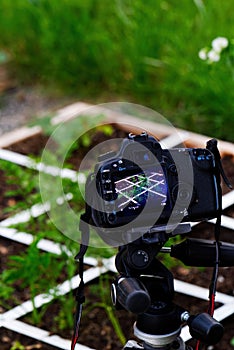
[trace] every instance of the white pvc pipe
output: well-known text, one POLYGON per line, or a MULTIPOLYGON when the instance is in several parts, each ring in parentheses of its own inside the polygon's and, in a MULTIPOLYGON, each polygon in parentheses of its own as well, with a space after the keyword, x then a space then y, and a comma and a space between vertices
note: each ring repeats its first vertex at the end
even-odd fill
MULTIPOLYGON (((0 236, 7 238, 19 243, 27 245, 30 245, 33 241, 35 237, 32 234, 24 232, 20 232, 13 228, 3 227, 0 226, 0 236)), ((42 250, 48 252, 59 255, 61 255, 64 250, 66 251, 68 255, 72 255, 71 254, 65 246, 61 250, 61 245, 52 241, 42 238, 38 243, 37 247, 42 250)))
POLYGON ((225 209, 229 207, 234 204, 234 190, 231 191, 222 196, 222 203, 223 205, 222 204, 223 209, 225 209))
MULTIPOLYGON (((0 226, 0 236, 4 237, 11 240, 22 244, 29 245, 32 243, 35 236, 29 233, 24 232, 20 232, 13 228, 3 227, 0 226)), ((60 244, 50 240, 46 239, 42 239, 38 242, 37 247, 40 249, 44 251, 58 255, 62 255, 62 252, 67 252, 65 253, 70 256, 74 255, 68 250, 66 246, 60 244)), ((86 256, 85 258, 84 256, 84 263, 91 266, 97 266, 98 262, 96 258, 86 256)), ((79 250, 79 244, 77 244, 77 250, 79 250)))
POLYGON ((169 149, 181 145, 184 141, 188 140, 189 136, 189 133, 185 131, 181 131, 174 134, 172 134, 160 140, 160 143, 163 149, 169 149))
MULTIPOLYGON (((179 293, 184 294, 201 299, 206 300, 208 300, 209 295, 209 291, 208 289, 185 282, 176 279, 174 280, 175 290, 179 293)), ((216 295, 216 301, 221 303, 224 304, 228 303, 233 303, 234 305, 234 297, 227 295, 223 293, 217 292, 216 295)))
POLYGON ((16 225, 20 223, 24 223, 28 222, 31 218, 35 218, 49 211, 50 209, 50 204, 47 202, 43 204, 37 204, 33 205, 30 209, 27 209, 8 218, 0 222, 0 226, 3 227, 8 227, 14 225, 16 225))
POLYGON ((52 176, 60 176, 61 178, 65 178, 69 179, 74 182, 85 183, 86 179, 86 178, 85 174, 76 172, 76 171, 69 169, 63 168, 65 169, 61 169, 57 167, 35 162, 35 161, 27 156, 18 153, 3 149, 0 149, 0 159, 8 161, 18 165, 22 166, 42 172, 43 172, 52 176))
MULTIPOLYGON (((234 218, 222 215, 221 220, 221 227, 228 228, 226 229, 234 230, 234 218)), ((209 222, 214 224, 216 223, 216 219, 211 219, 213 220, 209 220, 209 222)))
MULTIPOLYGON (((34 205, 30 208, 22 211, 0 222, 0 227, 7 227, 21 223, 25 223, 29 221, 31 218, 35 218, 49 211, 51 207, 50 203, 48 202, 42 203, 44 204, 39 203, 34 205)), ((57 198, 57 203, 58 205, 62 205, 65 201, 69 201, 73 198, 73 194, 72 193, 68 193, 61 197, 57 198)))
MULTIPOLYGON (((64 339, 57 335, 51 335, 50 331, 47 331, 25 323, 21 321, 15 320, 11 320, 10 322, 8 321, 1 323, 1 326, 18 333, 22 334, 26 336, 50 345, 60 349, 66 350, 70 350, 71 348, 71 341, 67 339, 64 339)), ((95 350, 95 349, 87 347, 87 346, 81 344, 77 344, 75 348, 77 350, 95 350)))

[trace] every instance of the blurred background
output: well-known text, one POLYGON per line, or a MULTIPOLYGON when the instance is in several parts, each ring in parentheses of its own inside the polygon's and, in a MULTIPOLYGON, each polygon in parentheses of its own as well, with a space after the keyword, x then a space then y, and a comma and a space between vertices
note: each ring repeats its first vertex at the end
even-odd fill
MULTIPOLYGON (((6 97, 12 96, 12 92, 18 92, 18 109, 21 102, 27 98, 18 91, 36 92, 42 95, 49 107, 51 101, 84 101, 93 103, 119 101, 131 102, 150 107, 161 113, 176 126, 223 139, 233 141, 234 84, 234 38, 233 1, 197 0, 149 0, 145 1, 139 0, 84 0, 0 0, 0 107, 4 108, 6 97), (221 37, 225 42, 214 51, 213 39, 221 37)), ((37 107, 34 99, 30 103, 37 107)))

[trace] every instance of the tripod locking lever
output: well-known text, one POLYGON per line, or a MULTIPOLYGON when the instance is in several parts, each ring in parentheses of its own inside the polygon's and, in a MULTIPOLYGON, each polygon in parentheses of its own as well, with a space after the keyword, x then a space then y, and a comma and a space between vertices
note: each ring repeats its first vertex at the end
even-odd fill
POLYGON ((181 316, 182 321, 187 322, 191 336, 205 344, 211 345, 219 342, 223 336, 224 328, 221 323, 220 323, 209 315, 208 313, 204 313, 198 314, 194 316, 190 316, 188 312, 184 312, 181 316))
MULTIPOLYGON (((183 262, 186 266, 195 266, 210 267, 214 266, 216 257, 216 251, 215 242, 209 241, 210 240, 188 238, 182 242, 172 246, 169 252, 171 256, 176 258, 183 262)), ((219 242, 220 257, 219 266, 226 267, 234 265, 234 244, 223 242, 219 242)))

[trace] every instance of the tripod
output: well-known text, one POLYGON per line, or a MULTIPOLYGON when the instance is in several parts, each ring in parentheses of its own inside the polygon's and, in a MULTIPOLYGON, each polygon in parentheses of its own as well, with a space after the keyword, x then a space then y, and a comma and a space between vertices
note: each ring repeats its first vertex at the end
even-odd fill
MULTIPOLYGON (((165 231, 155 228, 135 241, 119 248, 115 263, 118 273, 119 273, 112 285, 112 300, 117 309, 123 308, 137 315, 137 319, 134 325, 134 335, 142 342, 140 343, 134 340, 129 340, 122 350, 138 349, 151 350, 192 350, 192 348, 184 343, 180 336, 181 328, 182 324, 187 323, 191 336, 205 344, 216 344, 222 337, 224 329, 222 325, 207 313, 203 313, 195 315, 190 315, 188 311, 173 303, 174 287, 173 275, 156 257, 159 251, 168 251, 163 246, 168 239, 168 235, 165 231)), ((215 259, 215 247, 212 242, 198 239, 188 239, 183 242, 169 248, 170 255, 179 259, 189 266, 213 266, 215 259)), ((234 245, 226 243, 220 243, 220 266, 234 266, 234 245)))

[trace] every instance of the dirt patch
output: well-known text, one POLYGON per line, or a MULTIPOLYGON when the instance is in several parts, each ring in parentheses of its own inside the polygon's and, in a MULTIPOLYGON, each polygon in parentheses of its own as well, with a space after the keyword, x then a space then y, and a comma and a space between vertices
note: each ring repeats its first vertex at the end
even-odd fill
POLYGON ((32 338, 24 336, 23 335, 9 330, 4 328, 0 328, 0 334, 1 350, 8 350, 12 348, 16 350, 24 349, 25 350, 55 350, 59 348, 51 346, 50 345, 39 342, 32 338))

